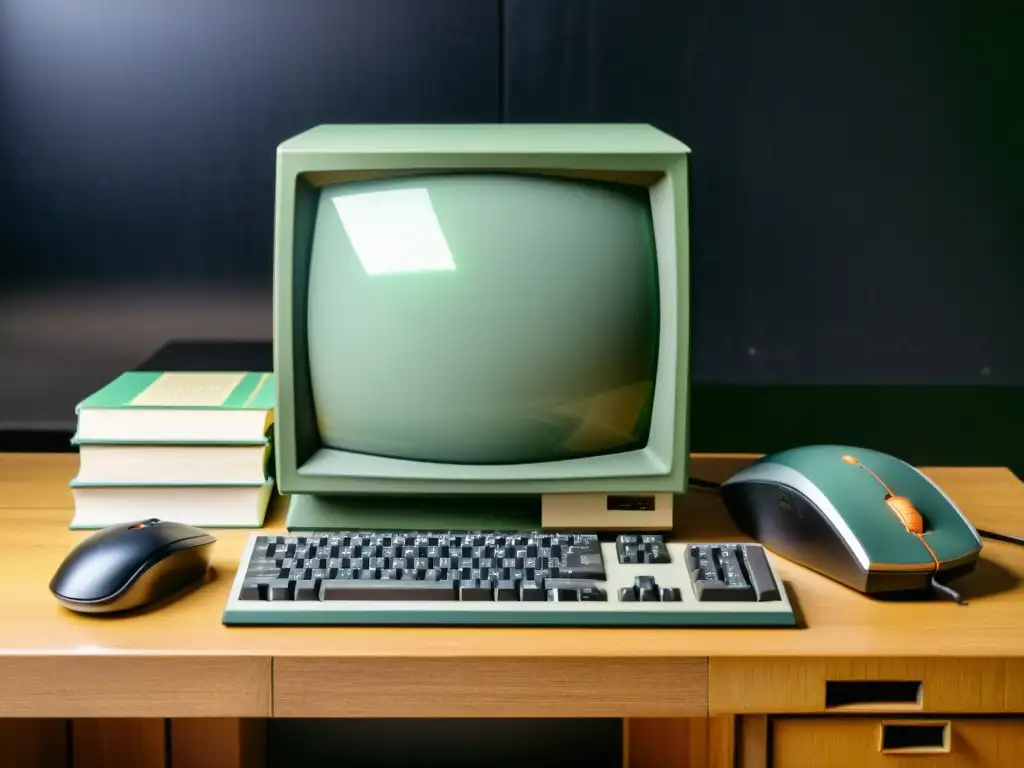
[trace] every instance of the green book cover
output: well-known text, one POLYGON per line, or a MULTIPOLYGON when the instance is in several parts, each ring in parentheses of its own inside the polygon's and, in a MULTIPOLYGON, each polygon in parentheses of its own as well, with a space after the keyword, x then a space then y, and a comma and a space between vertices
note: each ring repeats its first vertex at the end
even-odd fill
POLYGON ((248 372, 165 372, 131 371, 122 374, 76 406, 76 414, 93 409, 117 410, 132 409, 238 410, 273 411, 275 402, 274 377, 271 373, 248 372))
POLYGON ((165 372, 131 371, 123 374, 78 404, 75 409, 78 420, 76 442, 82 445, 104 443, 223 445, 266 443, 274 420, 275 396, 274 378, 271 373, 235 371, 165 372))

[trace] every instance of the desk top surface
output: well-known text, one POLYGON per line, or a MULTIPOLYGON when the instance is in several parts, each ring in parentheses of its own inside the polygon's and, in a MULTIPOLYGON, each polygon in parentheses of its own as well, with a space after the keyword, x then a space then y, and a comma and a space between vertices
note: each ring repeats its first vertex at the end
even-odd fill
MULTIPOLYGON (((61 607, 48 592, 48 580, 71 548, 89 533, 68 530, 73 504, 67 485, 77 468, 76 454, 0 454, 0 587, 4 592, 4 609, 0 614, 0 656, 127 655, 413 657, 629 657, 841 656, 1024 657, 1024 547, 987 540, 976 572, 956 584, 970 603, 963 607, 950 602, 888 603, 872 600, 785 560, 774 558, 805 626, 794 629, 497 629, 475 628, 255 628, 222 626, 221 615, 243 546, 251 531, 217 531, 210 582, 159 610, 123 618, 77 616, 61 607)), ((926 468, 925 472, 945 490, 978 527, 1024 536, 1024 484, 1005 468, 926 468)), ((715 494, 693 491, 677 504, 675 539, 741 539, 715 494)), ((693 475, 719 480, 751 457, 694 456, 693 475)), ((265 528, 283 530, 283 505, 278 499, 265 528)))

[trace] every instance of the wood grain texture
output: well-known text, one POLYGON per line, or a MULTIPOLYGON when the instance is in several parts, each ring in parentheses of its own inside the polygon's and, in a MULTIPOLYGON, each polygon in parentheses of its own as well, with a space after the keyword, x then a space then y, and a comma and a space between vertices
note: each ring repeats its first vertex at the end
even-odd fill
POLYGON ((274 711, 275 717, 444 717, 587 717, 702 716, 706 714, 707 691, 707 659, 652 659, 498 658, 413 660, 398 658, 380 659, 332 657, 283 657, 275 658, 274 711))
POLYGON ((1006 678, 1005 682, 1006 702, 1006 710, 1012 712, 1024 712, 1024 659, 1014 658, 1005 660, 1006 678))
POLYGON ((219 718, 178 718, 170 721, 170 768, 206 768, 211 765, 220 768, 264 768, 266 763, 266 721, 257 719, 219 718))
POLYGON ((625 768, 733 768, 734 756, 734 718, 730 716, 707 718, 631 718, 624 721, 625 768))
POLYGON ((165 717, 188 716, 218 717, 233 716, 265 717, 271 715, 271 662, 267 659, 230 656, 208 657, 176 655, 171 652, 158 656, 102 655, 83 649, 82 655, 40 656, 0 656, 0 717, 165 717))
MULTIPOLYGON (((68 531, 71 503, 53 507, 32 501, 59 498, 76 470, 77 456, 0 454, 0 483, 16 484, 20 493, 0 496, 0 581, 20 585, 6 596, 6 610, 0 614, 0 715, 196 715, 243 717, 270 713, 270 660, 282 656, 274 680, 288 690, 287 673, 327 659, 397 665, 412 679, 428 679, 435 662, 458 660, 461 669, 478 660, 486 674, 506 674, 504 685, 516 686, 513 670, 539 669, 540 660, 569 660, 581 674, 560 677, 559 705, 587 710, 623 712, 623 716, 698 714, 689 698, 664 705, 670 711, 638 711, 639 704, 586 703, 587 680, 608 675, 618 659, 641 665, 679 663, 685 668, 708 658, 712 713, 749 712, 754 700, 769 709, 814 712, 828 661, 867 659, 914 661, 913 674, 946 675, 933 665, 940 659, 949 664, 967 699, 987 708, 1003 701, 1005 711, 1024 711, 1024 565, 1024 549, 999 542, 986 542, 981 566, 960 585, 971 603, 964 608, 948 603, 882 603, 856 593, 780 558, 774 558, 806 626, 795 630, 474 629, 456 628, 228 628, 221 625, 221 615, 248 531, 217 531, 210 583, 159 610, 114 620, 76 615, 60 607, 48 592, 47 581, 69 550, 89 533, 68 531), (743 684, 743 675, 760 669, 763 677, 789 681, 781 694, 743 684), (164 680, 156 696, 148 694, 147 676, 164 680), (992 686, 1001 669, 1006 675, 997 692, 992 686)), ((979 526, 1024 535, 1024 484, 1003 468, 929 468, 925 470, 979 526)), ((716 494, 694 491, 676 501, 674 538, 741 539, 716 494)), ((752 460, 753 456, 693 456, 693 476, 721 480, 752 460)), ((276 500, 267 529, 283 529, 283 500, 276 500)), ((942 702, 941 684, 926 702, 929 708, 942 702)), ((283 699, 293 716, 300 705, 298 696, 283 699)), ((451 712, 468 708, 450 699, 451 712)))
POLYGON ((761 714, 788 713, 822 713, 826 711, 826 681, 921 681, 921 704, 908 706, 900 701, 870 701, 835 711, 904 711, 962 713, 994 713, 1019 711, 1016 693, 1024 679, 1011 673, 1004 659, 954 658, 819 658, 782 659, 753 657, 744 659, 710 659, 709 708, 710 713, 761 714))
POLYGON ((626 749, 624 768, 702 768, 708 765, 708 717, 694 718, 631 718, 625 721, 626 749))
POLYGON ((129 766, 143 766, 147 768, 168 768, 165 720, 161 719, 79 719, 72 722, 72 768, 125 768, 129 766))
MULTIPOLYGON (((986 542, 983 567, 962 586, 971 603, 966 608, 944 603, 886 604, 872 600, 780 558, 773 558, 789 585, 807 628, 796 630, 726 630, 480 629, 468 632, 463 628, 227 628, 219 621, 248 531, 217 530, 213 558, 214 576, 209 584, 160 610, 125 620, 108 621, 74 615, 58 607, 46 588, 50 576, 73 545, 89 534, 66 529, 72 513, 70 506, 47 508, 24 505, 0 494, 0 578, 17 581, 22 587, 7 597, 9 608, 0 615, 0 658, 14 653, 61 654, 85 652, 273 656, 277 654, 356 657, 548 657, 599 658, 746 657, 754 650, 767 657, 839 656, 1024 657, 1024 590, 1016 587, 1024 577, 1024 549, 999 542, 986 542), (33 559, 31 571, 18 565, 26 554, 33 559)), ((978 526, 1024 534, 1024 484, 1003 468, 925 468, 926 473, 942 486, 978 526)), ((729 519, 717 495, 696 490, 677 500, 675 538, 742 538, 729 519)), ((36 455, 0 454, 0 476, 16 476, 24 460, 37 480, 27 484, 43 494, 55 494, 76 472, 75 454, 36 455)), ((718 480, 752 460, 753 456, 694 456, 693 475, 718 480)), ((283 530, 283 501, 278 499, 268 519, 267 530, 283 530)))
POLYGON ((897 768, 981 768, 1019 764, 1019 758, 1013 755, 1024 749, 1024 719, 952 719, 950 733, 950 751, 945 754, 899 754, 883 753, 880 749, 880 731, 882 718, 780 718, 772 721, 772 765, 780 765, 786 768, 897 768))
POLYGON ((706 764, 709 768, 733 768, 735 760, 736 740, 736 718, 731 715, 707 718, 708 730, 708 754, 706 764))
POLYGON ((761 715, 750 715, 736 718, 737 727, 735 768, 769 768, 769 720, 767 716, 761 715))
POLYGON ((0 719, 0 768, 67 768, 69 758, 68 721, 61 719, 0 719))

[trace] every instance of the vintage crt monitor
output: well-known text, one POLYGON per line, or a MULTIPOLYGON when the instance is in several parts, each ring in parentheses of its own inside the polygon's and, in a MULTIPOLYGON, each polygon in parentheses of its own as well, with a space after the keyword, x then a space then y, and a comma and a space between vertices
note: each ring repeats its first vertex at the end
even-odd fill
POLYGON ((274 345, 277 397, 275 426, 277 487, 290 498, 287 526, 292 530, 416 530, 661 529, 671 527, 672 495, 685 491, 688 466, 688 259, 687 146, 647 125, 493 125, 321 125, 284 142, 278 149, 275 230, 274 345))

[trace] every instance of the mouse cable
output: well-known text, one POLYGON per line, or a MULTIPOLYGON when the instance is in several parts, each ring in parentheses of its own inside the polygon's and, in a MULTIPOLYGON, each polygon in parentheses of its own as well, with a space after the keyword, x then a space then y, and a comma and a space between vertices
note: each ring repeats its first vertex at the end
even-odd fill
POLYGON ((721 489, 721 484, 716 482, 691 477, 687 479, 689 485, 699 489, 714 491, 717 491, 721 489))
POLYGON ((931 579, 931 585, 933 589, 941 595, 949 598, 960 605, 966 605, 967 603, 957 591, 951 587, 939 581, 936 575, 933 575, 931 579))
POLYGON ((978 529, 977 531, 980 536, 991 539, 1005 542, 1015 544, 1020 546, 1024 546, 1024 538, 1014 536, 1010 535, 986 530, 978 529))
MULTIPOLYGON (((931 585, 934 590, 942 595, 948 597, 961 605, 966 605, 966 602, 958 592, 951 587, 939 581, 936 575, 933 575, 931 579, 931 585)), ((982 537, 1005 542, 1021 546, 1024 546, 1024 538, 1014 536, 982 529, 978 529, 978 534, 982 537)))

